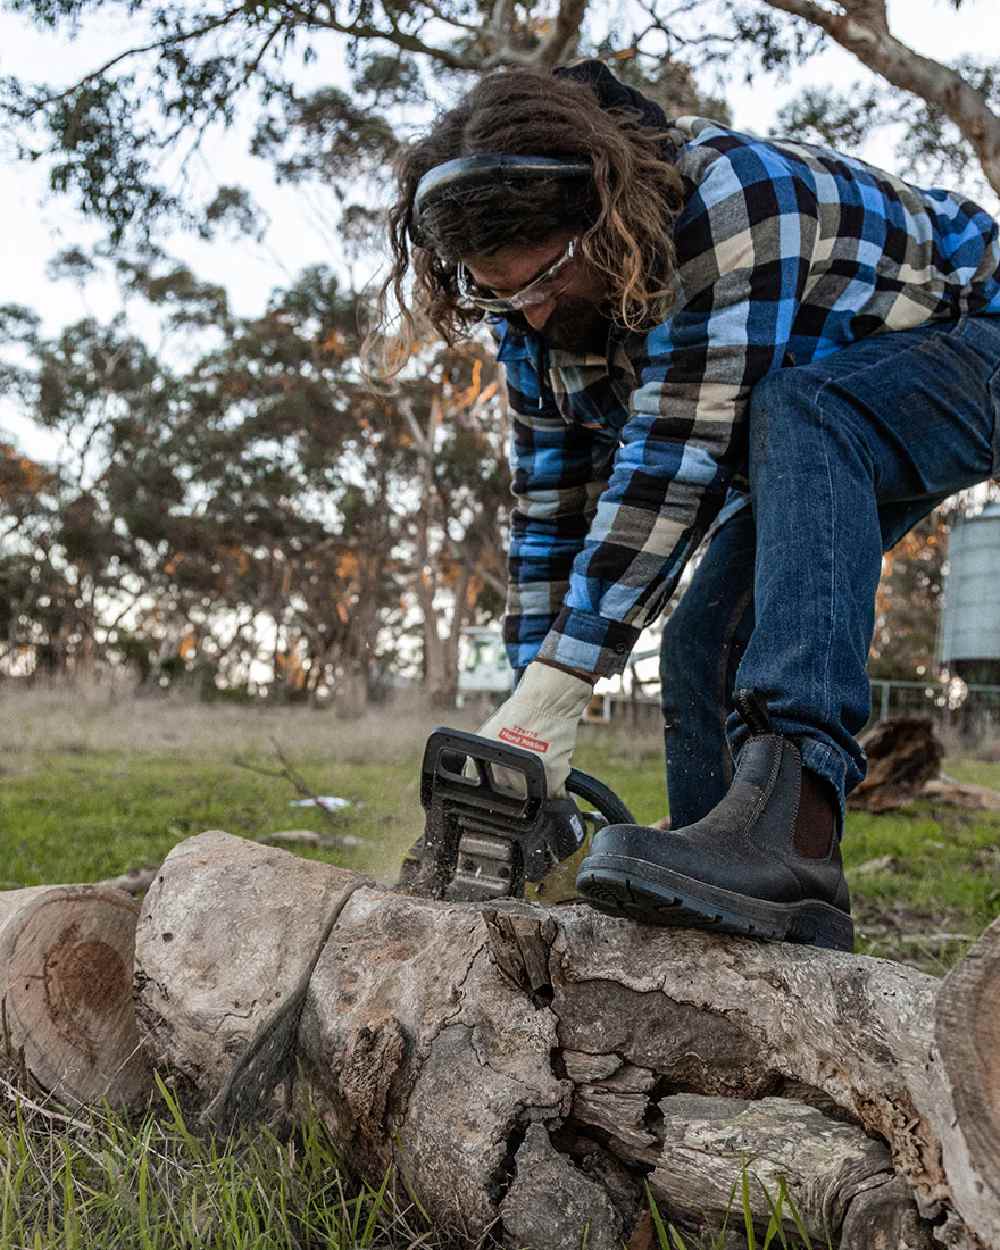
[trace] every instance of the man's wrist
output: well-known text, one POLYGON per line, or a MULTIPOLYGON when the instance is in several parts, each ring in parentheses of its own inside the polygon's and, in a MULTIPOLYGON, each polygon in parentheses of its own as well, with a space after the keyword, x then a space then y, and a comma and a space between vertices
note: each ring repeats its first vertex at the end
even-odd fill
POLYGON ((558 662, 546 658, 536 657, 535 662, 566 673, 594 685, 599 678, 597 675, 572 668, 558 662))

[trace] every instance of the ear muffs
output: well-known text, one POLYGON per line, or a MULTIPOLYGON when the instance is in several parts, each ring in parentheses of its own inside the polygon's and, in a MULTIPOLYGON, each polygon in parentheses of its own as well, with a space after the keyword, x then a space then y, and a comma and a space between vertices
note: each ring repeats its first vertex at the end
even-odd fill
POLYGON ((436 208, 448 202, 460 202, 468 192, 485 187, 522 187, 527 183, 554 180, 565 181, 569 192, 568 203, 577 198, 580 184, 592 176, 590 163, 561 158, 502 154, 482 154, 454 159, 432 168, 421 178, 416 190, 408 233, 411 241, 415 246, 428 248, 434 246, 427 228, 428 220, 436 208))

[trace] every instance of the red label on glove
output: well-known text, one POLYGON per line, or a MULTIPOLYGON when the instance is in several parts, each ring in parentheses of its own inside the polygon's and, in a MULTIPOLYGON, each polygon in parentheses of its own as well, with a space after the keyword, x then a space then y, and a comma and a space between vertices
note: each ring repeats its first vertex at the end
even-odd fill
POLYGON ((502 728, 498 735, 498 739, 538 753, 545 753, 549 749, 550 743, 540 739, 530 732, 517 726, 502 728))

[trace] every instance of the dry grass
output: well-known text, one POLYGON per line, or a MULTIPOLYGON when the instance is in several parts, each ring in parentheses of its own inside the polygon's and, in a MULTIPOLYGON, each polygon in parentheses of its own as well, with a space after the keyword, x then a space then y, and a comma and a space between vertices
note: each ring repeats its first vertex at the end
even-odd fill
MULTIPOLYGON (((128 689, 82 682, 74 685, 62 683, 19 687, 10 683, 0 686, 0 718, 6 729, 4 750, 18 754, 81 754, 115 751, 142 753, 195 753, 212 756, 269 755, 276 739, 288 753, 298 757, 321 755, 339 763, 401 762, 419 754, 430 729, 445 715, 413 701, 398 700, 389 708, 377 708, 359 720, 341 720, 331 710, 244 704, 199 703, 186 696, 136 696, 128 689)), ((447 723, 473 729, 479 718, 472 712, 449 712, 447 723)))

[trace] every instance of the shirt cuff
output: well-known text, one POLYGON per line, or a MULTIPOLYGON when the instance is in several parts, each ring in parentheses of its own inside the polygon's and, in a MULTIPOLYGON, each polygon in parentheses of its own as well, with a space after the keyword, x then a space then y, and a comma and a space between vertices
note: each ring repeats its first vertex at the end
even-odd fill
POLYGON ((537 653, 540 658, 552 660, 569 668, 593 674, 597 677, 612 676, 623 672, 641 631, 620 621, 601 617, 595 614, 566 608, 560 613, 537 653))
POLYGON ((537 656, 542 644, 556 620, 556 613, 527 616, 509 613, 504 618, 503 627, 505 647, 509 664, 516 671, 525 669, 537 656))

